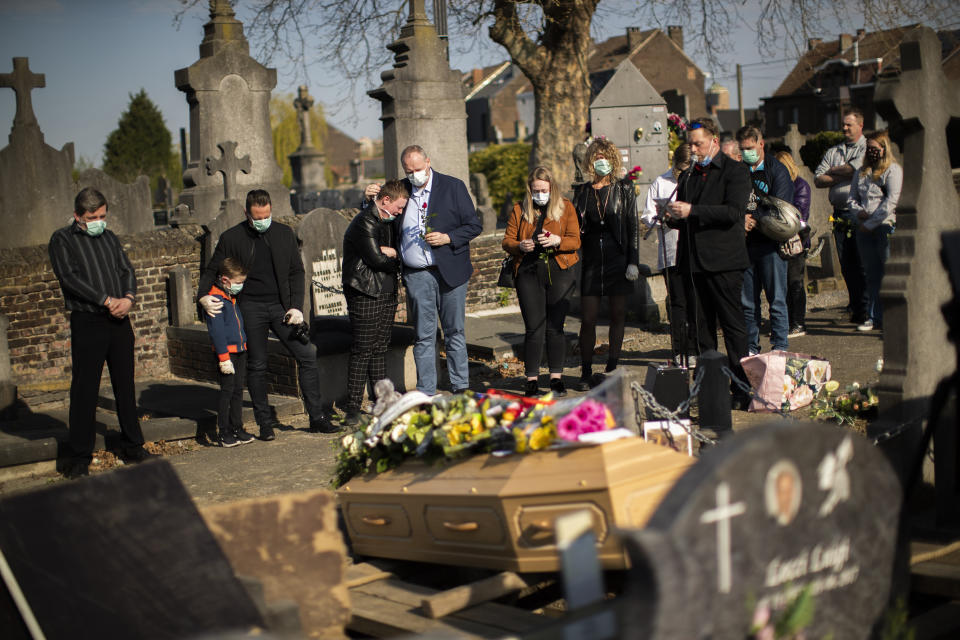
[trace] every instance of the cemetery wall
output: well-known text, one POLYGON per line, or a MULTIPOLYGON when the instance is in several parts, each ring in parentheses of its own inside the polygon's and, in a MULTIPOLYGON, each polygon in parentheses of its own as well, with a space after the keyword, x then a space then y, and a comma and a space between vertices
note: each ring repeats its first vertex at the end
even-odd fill
MULTIPOLYGON (((70 327, 59 285, 51 267, 46 244, 5 250, 0 256, 0 308, 10 321, 8 337, 14 381, 23 389, 65 388, 70 380, 70 327)), ((121 241, 137 273, 138 285, 138 301, 131 316, 136 336, 135 356, 137 378, 153 378, 169 373, 166 332, 169 321, 167 299, 167 271, 179 265, 190 269, 195 284, 198 278, 200 253, 193 227, 152 231, 134 236, 121 236, 121 241)))
MULTIPOLYGON (((501 261, 506 255, 501 246, 503 230, 499 230, 495 233, 481 235, 471 242, 471 259, 474 269, 468 288, 466 304, 468 312, 494 308, 500 305, 500 288, 497 283, 501 261)), ((514 297, 510 296, 510 304, 514 303, 514 297)))

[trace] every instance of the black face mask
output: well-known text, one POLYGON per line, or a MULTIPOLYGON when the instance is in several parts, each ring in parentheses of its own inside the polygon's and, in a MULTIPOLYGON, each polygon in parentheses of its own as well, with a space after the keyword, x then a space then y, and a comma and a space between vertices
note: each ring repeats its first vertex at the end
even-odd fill
POLYGON ((871 147, 866 150, 866 155, 869 160, 874 163, 880 160, 882 156, 882 150, 871 147))

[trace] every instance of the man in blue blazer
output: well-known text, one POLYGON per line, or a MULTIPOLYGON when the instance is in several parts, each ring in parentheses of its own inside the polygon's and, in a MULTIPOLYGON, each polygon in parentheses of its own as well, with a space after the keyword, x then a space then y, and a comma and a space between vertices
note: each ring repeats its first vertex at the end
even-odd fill
MULTIPOLYGON (((481 233, 482 225, 466 187, 461 180, 432 170, 427 152, 419 145, 410 145, 402 151, 400 161, 406 176, 404 181, 412 194, 398 220, 401 243, 402 275, 417 336, 413 351, 417 372, 417 389, 429 395, 435 394, 437 387, 436 354, 436 330, 438 318, 443 331, 450 384, 455 393, 469 389, 467 349, 464 330, 467 285, 473 270, 469 253, 469 242, 481 233)), ((371 200, 376 194, 379 185, 370 185, 364 194, 371 200)))

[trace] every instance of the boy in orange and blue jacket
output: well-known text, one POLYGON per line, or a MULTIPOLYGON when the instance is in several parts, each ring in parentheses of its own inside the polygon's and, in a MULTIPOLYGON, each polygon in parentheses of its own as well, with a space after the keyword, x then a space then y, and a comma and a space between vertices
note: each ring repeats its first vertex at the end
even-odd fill
POLYGON ((242 416, 243 390, 246 371, 246 338, 242 317, 237 307, 236 297, 242 289, 247 276, 247 269, 237 260, 227 257, 221 264, 216 282, 205 295, 211 295, 223 302, 223 310, 219 315, 205 317, 209 336, 218 358, 220 390, 218 408, 218 438, 220 446, 231 447, 253 441, 253 436, 244 430, 242 416))

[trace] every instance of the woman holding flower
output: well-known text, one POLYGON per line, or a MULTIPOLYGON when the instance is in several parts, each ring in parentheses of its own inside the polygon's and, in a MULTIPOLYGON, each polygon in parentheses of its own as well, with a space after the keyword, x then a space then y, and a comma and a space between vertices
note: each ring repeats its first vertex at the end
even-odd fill
POLYGON ((545 333, 551 390, 556 396, 566 395, 562 377, 565 349, 564 324, 569 308, 575 277, 571 268, 579 259, 577 251, 581 244, 579 223, 572 203, 561 196, 560 188, 547 168, 538 166, 529 174, 524 202, 516 204, 509 218, 502 245, 503 249, 512 256, 518 300, 525 326, 524 360, 526 377, 525 396, 539 395, 539 372, 545 333))
POLYGON ((611 373, 617 366, 624 334, 626 296, 633 291, 633 283, 639 276, 639 224, 634 186, 631 180, 621 178, 621 160, 619 150, 606 138, 598 138, 587 148, 588 172, 592 181, 575 186, 574 203, 580 223, 583 265, 581 277, 581 297, 582 319, 580 337, 581 377, 577 385, 577 390, 589 390, 592 379, 592 362, 596 339, 596 328, 600 299, 606 295, 609 303, 609 349, 606 371, 611 373))
POLYGON ((865 159, 862 168, 854 174, 850 187, 848 206, 852 215, 858 219, 857 246, 865 272, 868 298, 866 321, 857 327, 861 332, 882 328, 882 310, 879 297, 879 292, 889 254, 889 235, 893 232, 896 222, 896 206, 900 196, 903 179, 903 168, 893 159, 889 135, 885 130, 867 135, 865 159))

